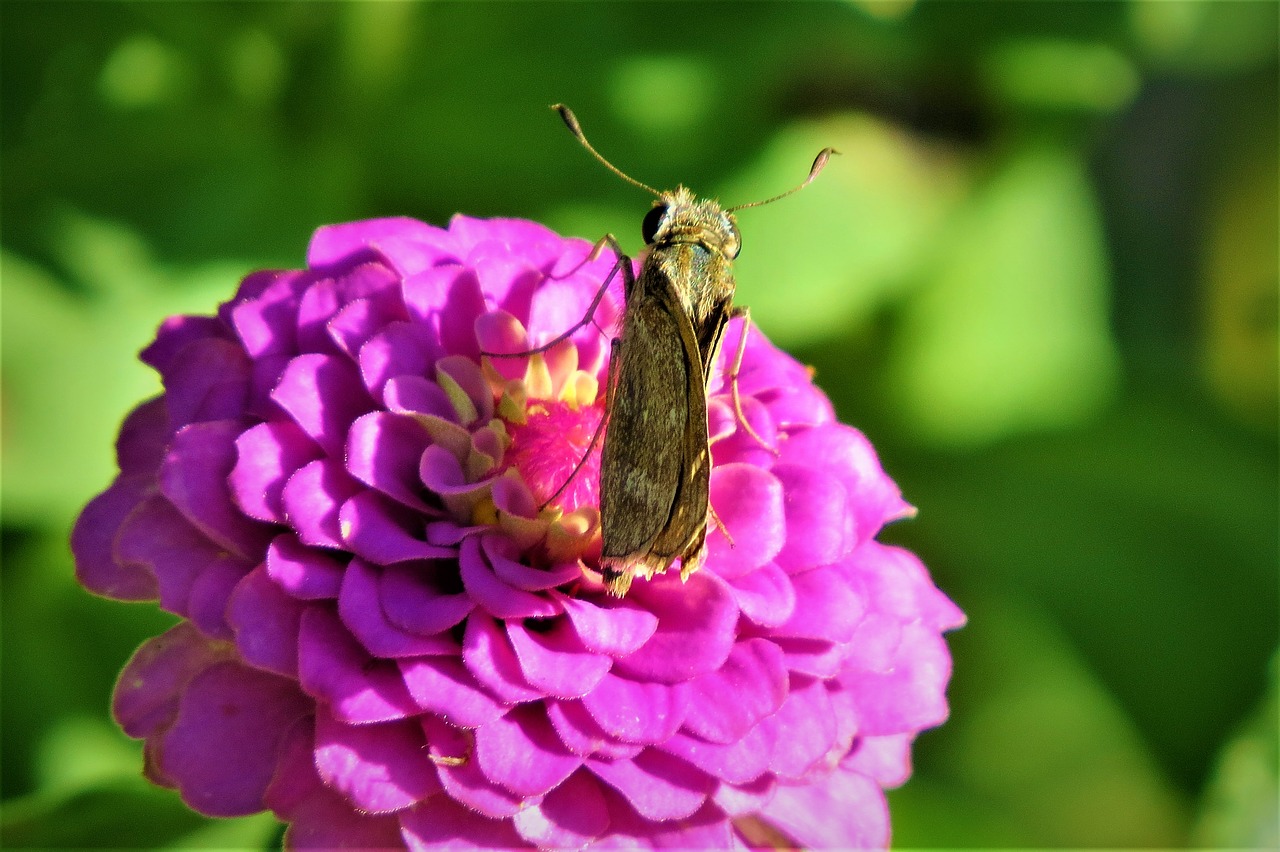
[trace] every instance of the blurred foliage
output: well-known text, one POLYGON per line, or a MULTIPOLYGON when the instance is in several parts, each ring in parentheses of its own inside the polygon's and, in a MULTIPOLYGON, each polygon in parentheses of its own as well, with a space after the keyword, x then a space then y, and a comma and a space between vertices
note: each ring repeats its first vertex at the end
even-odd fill
POLYGON ((442 223, 454 212, 530 217, 590 238, 612 230, 634 251, 647 199, 588 160, 545 105, 569 102, 598 148, 638 179, 751 202, 794 185, 823 145, 843 151, 812 188, 781 203, 741 213, 740 299, 765 331, 815 368, 844 419, 866 430, 921 515, 886 534, 918 550, 972 621, 954 637, 953 721, 918 741, 916 777, 892 797, 898 846, 1273 846, 1276 842, 1277 454, 1277 4, 1270 2, 952 2, 853 0, 840 3, 220 3, 6 2, 0 12, 0 272, 3 282, 3 742, 1 843, 6 846, 272 846, 280 837, 271 818, 209 822, 139 779, 140 751, 108 722, 110 684, 132 647, 170 621, 153 608, 99 602, 76 588, 64 539, 77 509, 112 477, 112 435, 124 412, 159 386, 134 357, 165 314, 210 311, 254 267, 301 264, 309 232, 322 223, 402 213, 442 223))

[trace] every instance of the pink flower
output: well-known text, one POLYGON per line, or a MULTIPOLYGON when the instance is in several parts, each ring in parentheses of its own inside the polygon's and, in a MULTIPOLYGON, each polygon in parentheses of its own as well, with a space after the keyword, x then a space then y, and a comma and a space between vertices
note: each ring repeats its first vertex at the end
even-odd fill
POLYGON ((840 424, 805 369, 751 330, 739 383, 746 417, 773 452, 740 430, 721 374, 742 330, 734 322, 710 386, 711 502, 734 542, 712 526, 705 566, 682 585, 677 572, 637 581, 623 600, 606 596, 599 573, 598 448, 552 506, 539 511, 587 452, 602 412, 608 337, 622 310, 620 280, 571 339, 540 356, 486 359, 480 352, 528 350, 579 322, 612 262, 588 259, 590 243, 563 238, 532 222, 457 217, 446 230, 402 218, 323 227, 311 242, 306 270, 251 274, 215 317, 171 317, 141 357, 163 375, 164 394, 136 408, 120 431, 118 479, 86 507, 72 536, 79 580, 93 592, 122 600, 157 600, 182 623, 139 648, 117 683, 114 714, 127 733, 145 740, 145 773, 206 815, 243 815, 269 808, 287 823, 290 846, 729 846, 782 839, 810 847, 885 846, 890 832, 883 790, 908 778, 913 736, 945 719, 950 656, 940 634, 964 621, 912 554, 874 540, 882 525, 911 512, 860 432, 840 424))

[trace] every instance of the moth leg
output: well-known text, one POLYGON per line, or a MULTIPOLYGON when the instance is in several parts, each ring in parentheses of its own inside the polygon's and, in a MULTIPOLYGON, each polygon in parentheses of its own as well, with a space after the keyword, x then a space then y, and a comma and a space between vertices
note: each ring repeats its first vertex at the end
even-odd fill
POLYGON ((744 357, 749 332, 751 325, 749 306, 739 305, 730 310, 730 318, 742 318, 742 328, 736 353, 727 376, 729 383, 735 417, 745 432, 760 445, 775 456, 779 455, 779 451, 768 443, 756 432, 747 419, 742 407, 738 378, 744 357))
POLYGON ((721 533, 725 538, 731 548, 735 546, 734 539, 712 505, 708 502, 708 516, 714 525, 721 533))
POLYGON ((559 497, 578 474, 593 452, 603 433, 609 413, 612 409, 612 403, 616 385, 615 378, 617 373, 616 366, 621 342, 614 338, 611 342, 611 347, 606 386, 606 401, 605 410, 594 432, 588 447, 569 475, 553 494, 537 508, 541 511, 552 503, 559 497))
POLYGON ((614 250, 617 260, 597 291, 582 319, 567 330, 550 341, 540 346, 517 352, 502 353, 481 351, 480 355, 495 358, 525 357, 546 352, 566 340, 589 323, 594 323, 594 315, 610 284, 616 275, 622 272, 625 284, 625 292, 629 293, 634 280, 630 259, 622 251, 620 245, 612 234, 607 234, 596 243, 588 257, 583 263, 596 259, 606 244, 614 250))

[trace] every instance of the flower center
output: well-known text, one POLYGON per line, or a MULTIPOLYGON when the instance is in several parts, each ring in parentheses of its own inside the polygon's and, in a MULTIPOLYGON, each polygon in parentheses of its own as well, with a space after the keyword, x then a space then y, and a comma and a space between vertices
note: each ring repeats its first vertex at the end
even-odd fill
POLYGON ((573 406, 565 402, 553 400, 540 400, 529 404, 524 424, 510 424, 513 439, 506 458, 518 470, 539 504, 552 500, 568 514, 581 506, 597 507, 601 436, 597 436, 603 413, 600 405, 573 406))

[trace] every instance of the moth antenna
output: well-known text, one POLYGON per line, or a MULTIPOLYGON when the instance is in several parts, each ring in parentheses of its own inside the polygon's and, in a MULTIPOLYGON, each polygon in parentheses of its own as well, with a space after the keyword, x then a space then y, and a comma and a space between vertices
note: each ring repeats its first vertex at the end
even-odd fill
POLYGON ((724 212, 729 213, 743 209, 765 205, 777 201, 793 194, 808 186, 818 175, 826 165, 831 155, 837 155, 841 152, 831 147, 822 150, 815 159, 807 177, 802 183, 785 192, 767 199, 726 208, 724 212))
POLYGON ((576 117, 570 109, 563 104, 555 104, 550 107, 557 112, 573 135, 590 154, 607 168, 628 183, 648 191, 656 196, 661 197, 661 193, 648 185, 633 178, 615 166, 600 154, 590 143, 585 136, 576 117))

